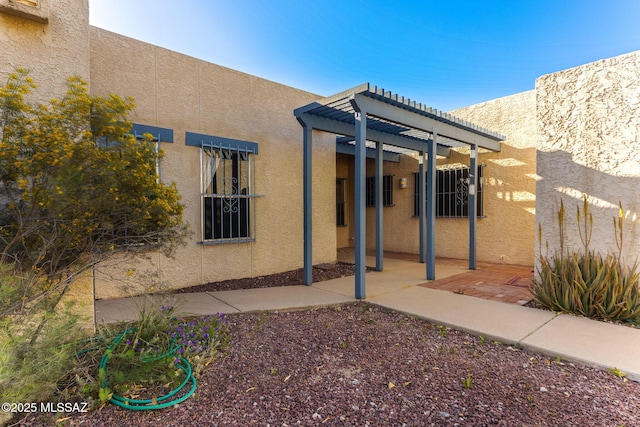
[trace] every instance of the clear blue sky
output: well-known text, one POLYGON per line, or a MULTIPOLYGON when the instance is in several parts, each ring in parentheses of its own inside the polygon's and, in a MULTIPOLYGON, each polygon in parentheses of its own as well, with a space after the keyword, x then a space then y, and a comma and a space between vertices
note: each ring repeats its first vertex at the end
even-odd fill
POLYGON ((368 82, 417 101, 445 111, 532 89, 538 76, 640 49, 640 0, 415 0, 104 0, 89 0, 92 25, 221 65, 325 96, 368 82))

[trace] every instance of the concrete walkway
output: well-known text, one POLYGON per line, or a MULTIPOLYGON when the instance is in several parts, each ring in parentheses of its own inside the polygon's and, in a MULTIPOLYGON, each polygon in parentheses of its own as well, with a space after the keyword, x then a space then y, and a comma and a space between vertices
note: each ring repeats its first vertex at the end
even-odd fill
MULTIPOLYGON (((569 315, 560 315, 547 311, 489 300, 418 286, 425 283, 425 266, 414 262, 385 258, 384 271, 368 273, 366 277, 366 300, 371 303, 423 318, 427 320, 505 343, 519 346, 565 360, 578 362, 604 369, 617 368, 633 380, 640 381, 640 330, 569 315)), ((195 315, 273 310, 287 310, 332 305, 354 301, 354 277, 344 277, 307 286, 287 286, 283 287, 170 295, 159 295, 95 301, 97 322, 110 322, 135 319, 139 309, 148 303, 175 306, 179 313, 195 315)), ((470 272, 464 268, 448 265, 436 265, 437 279, 470 272)), ((375 265, 375 260, 368 258, 367 262, 375 265)))

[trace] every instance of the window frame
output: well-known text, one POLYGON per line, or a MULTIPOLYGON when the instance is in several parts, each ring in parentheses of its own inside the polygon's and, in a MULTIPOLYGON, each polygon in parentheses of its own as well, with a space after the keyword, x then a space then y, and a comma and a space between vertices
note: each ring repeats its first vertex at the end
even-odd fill
MULTIPOLYGON (((468 209, 468 189, 470 168, 467 166, 462 167, 448 168, 439 168, 436 172, 436 218, 469 218, 468 209), (451 180, 452 176, 456 179, 451 180)), ((478 177, 476 185, 476 217, 482 218, 486 217, 484 210, 483 183, 484 179, 484 164, 478 166, 478 177)), ((414 171, 414 208, 413 217, 419 217, 418 206, 419 190, 418 186, 419 173, 414 171)))
POLYGON ((250 146, 240 144, 232 145, 203 143, 200 149, 201 165, 201 203, 200 207, 201 223, 201 243, 208 244, 255 242, 255 198, 259 196, 254 192, 255 184, 255 155, 257 150, 253 150, 250 146))
POLYGON ((43 24, 47 24, 49 21, 49 0, 0 0, 0 13, 4 13, 16 16, 43 24))
MULTIPOLYGON (((393 200, 393 173, 388 175, 383 175, 382 179, 383 187, 383 207, 391 207, 395 206, 393 200)), ((376 207, 376 179, 375 175, 374 177, 366 177, 365 185, 366 191, 366 207, 376 207)))
POLYGON ((347 220, 348 214, 347 205, 347 178, 336 178, 336 227, 345 227, 349 225, 347 220))

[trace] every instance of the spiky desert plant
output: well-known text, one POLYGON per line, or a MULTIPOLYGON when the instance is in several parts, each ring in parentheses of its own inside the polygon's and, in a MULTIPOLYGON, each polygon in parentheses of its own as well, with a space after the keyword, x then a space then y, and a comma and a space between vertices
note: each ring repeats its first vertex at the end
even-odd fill
POLYGON ((581 210, 578 206, 576 215, 580 237, 583 245, 582 250, 565 249, 564 219, 564 205, 562 201, 558 214, 560 247, 551 253, 542 254, 542 227, 539 227, 540 250, 539 263, 536 276, 532 281, 531 288, 535 301, 547 308, 554 311, 583 315, 592 318, 636 322, 640 319, 640 274, 637 261, 630 265, 623 262, 622 255, 623 227, 623 211, 621 203, 618 218, 614 218, 614 231, 616 235, 617 253, 603 255, 589 248, 594 224, 586 196, 581 210))

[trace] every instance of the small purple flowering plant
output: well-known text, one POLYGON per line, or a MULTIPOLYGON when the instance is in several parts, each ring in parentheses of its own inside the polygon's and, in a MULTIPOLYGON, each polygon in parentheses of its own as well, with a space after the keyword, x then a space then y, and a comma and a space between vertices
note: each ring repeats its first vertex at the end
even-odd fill
POLYGON ((171 325, 167 332, 171 337, 177 349, 177 353, 176 358, 180 357, 184 358, 190 362, 193 369, 194 375, 199 374, 203 368, 213 360, 219 351, 223 350, 227 345, 229 340, 228 329, 228 323, 225 317, 221 312, 215 315, 209 315, 186 319, 172 317, 170 323, 171 325))
POLYGON ((184 318, 175 317, 173 306, 162 306, 158 309, 141 310, 138 320, 131 325, 120 341, 111 351, 108 367, 110 384, 120 395, 139 394, 141 389, 153 389, 179 384, 184 377, 184 371, 177 366, 183 359, 189 362, 196 376, 215 359, 216 355, 226 347, 229 341, 228 322, 223 314, 184 318))

